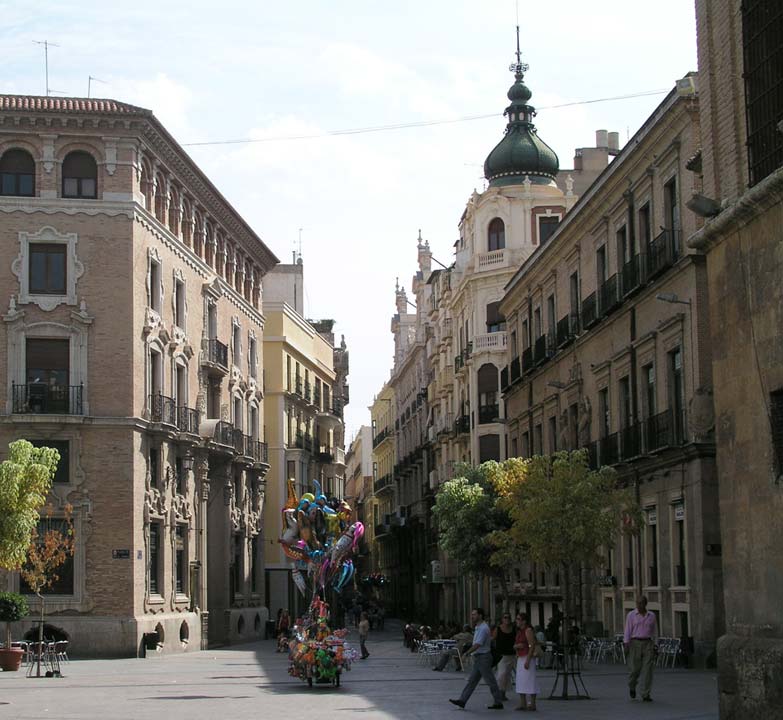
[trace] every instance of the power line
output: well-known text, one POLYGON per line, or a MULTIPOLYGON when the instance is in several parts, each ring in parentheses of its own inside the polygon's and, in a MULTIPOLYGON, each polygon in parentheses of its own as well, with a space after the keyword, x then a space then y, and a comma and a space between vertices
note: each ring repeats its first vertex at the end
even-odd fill
MULTIPOLYGON (((264 138, 251 138, 183 143, 182 146, 200 146, 244 144, 315 139, 333 136, 351 135, 383 132, 393 130, 461 123, 484 119, 501 117, 501 113, 489 113, 491 114, 474 115, 444 120, 420 121, 334 130, 305 135, 276 136, 264 138)), ((629 99, 662 94, 669 92, 668 90, 653 90, 617 96, 570 102, 540 107, 539 110, 557 109, 574 106, 629 99)))

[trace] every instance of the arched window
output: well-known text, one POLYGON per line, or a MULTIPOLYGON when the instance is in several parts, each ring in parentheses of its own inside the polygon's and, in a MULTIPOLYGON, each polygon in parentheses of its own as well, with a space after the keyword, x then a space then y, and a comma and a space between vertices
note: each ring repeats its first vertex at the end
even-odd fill
POLYGON ((500 250, 505 248, 505 231, 504 222, 499 218, 495 218, 489 223, 488 234, 488 251, 500 250))
POLYGON ((18 148, 9 150, 0 158, 0 194, 4 196, 34 196, 35 165, 32 156, 26 151, 18 148))
POLYGON ((89 153, 82 151, 75 151, 70 153, 65 157, 62 167, 62 197, 67 198, 97 198, 97 165, 94 159, 89 153))

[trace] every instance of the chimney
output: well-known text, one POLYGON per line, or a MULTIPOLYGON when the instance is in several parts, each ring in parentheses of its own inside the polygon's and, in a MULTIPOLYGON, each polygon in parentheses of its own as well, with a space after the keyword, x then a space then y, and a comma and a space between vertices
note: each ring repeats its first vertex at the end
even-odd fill
POLYGON ((608 134, 607 130, 603 129, 596 130, 596 148, 608 148, 608 134))
POLYGON ((608 147, 610 155, 615 155, 619 154, 620 149, 619 144, 619 132, 608 132, 608 147))

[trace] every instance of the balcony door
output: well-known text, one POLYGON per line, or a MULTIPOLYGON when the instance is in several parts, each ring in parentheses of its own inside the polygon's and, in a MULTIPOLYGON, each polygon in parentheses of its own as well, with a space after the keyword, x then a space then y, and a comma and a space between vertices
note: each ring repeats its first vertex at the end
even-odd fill
POLYGON ((70 341, 66 339, 36 339, 26 339, 26 367, 27 403, 32 412, 55 413, 69 413, 70 359, 70 341))

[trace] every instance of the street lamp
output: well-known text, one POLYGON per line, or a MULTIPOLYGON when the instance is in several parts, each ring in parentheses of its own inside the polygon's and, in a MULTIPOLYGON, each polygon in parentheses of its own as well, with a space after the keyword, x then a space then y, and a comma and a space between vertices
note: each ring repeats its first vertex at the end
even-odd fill
POLYGON ((185 472, 191 472, 194 467, 194 458, 192 454, 188 453, 182 459, 182 467, 185 472))

